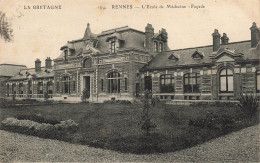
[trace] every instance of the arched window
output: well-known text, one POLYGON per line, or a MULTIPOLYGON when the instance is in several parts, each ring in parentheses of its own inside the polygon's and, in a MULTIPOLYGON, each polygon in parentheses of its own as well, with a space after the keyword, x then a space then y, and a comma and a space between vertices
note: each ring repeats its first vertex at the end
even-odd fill
POLYGON ((159 43, 159 52, 163 52, 163 44, 161 43, 159 43))
POLYGON ((200 87, 201 81, 199 73, 188 73, 184 75, 184 93, 199 93, 200 91, 200 87))
POLYGON ((233 92, 233 74, 232 70, 231 70, 227 68, 225 68, 226 69, 222 69, 220 72, 219 77, 220 88, 220 92, 233 92))
POLYGON ((161 75, 160 78, 160 92, 163 93, 173 93, 174 91, 174 79, 173 75, 169 74, 164 74, 166 75, 161 75))
POLYGON ((120 73, 116 72, 112 72, 108 73, 107 77, 108 79, 108 93, 120 93, 120 73))
POLYGON ((260 92, 260 70, 256 71, 256 91, 259 92, 260 92))
POLYGON ((91 58, 88 58, 84 60, 83 65, 84 68, 90 68, 92 66, 92 62, 91 58))
POLYGON ((62 81, 62 92, 65 93, 70 93, 70 77, 68 76, 63 76, 62 79, 61 83, 62 81))
POLYGON ((158 42, 154 41, 154 52, 158 52, 158 42))

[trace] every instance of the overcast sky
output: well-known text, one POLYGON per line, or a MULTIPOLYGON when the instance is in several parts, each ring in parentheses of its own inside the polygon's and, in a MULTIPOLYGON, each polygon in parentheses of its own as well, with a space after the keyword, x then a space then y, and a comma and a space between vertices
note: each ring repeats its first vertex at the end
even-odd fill
POLYGON ((111 0, 95 0, 90 2, 85 0, 39 0, 35 1, 29 0, 11 0, 0 0, 0 11, 4 11, 12 25, 14 32, 14 41, 10 43, 5 43, 1 38, 0 43, 0 63, 13 63, 24 64, 28 67, 34 67, 34 62, 36 58, 42 59, 42 65, 44 65, 44 61, 48 56, 53 59, 59 56, 61 52, 59 48, 68 41, 82 38, 88 22, 89 22, 92 32, 97 34, 105 30, 127 25, 130 27, 143 31, 148 23, 152 24, 157 33, 161 28, 165 28, 168 33, 168 44, 171 49, 175 49, 207 45, 212 44, 212 34, 214 29, 218 29, 221 34, 226 32, 231 42, 241 41, 250 39, 250 27, 254 21, 260 28, 260 5, 259 0, 163 0, 131 0, 127 1, 119 0, 115 1, 111 0), (194 9, 190 8, 182 9, 178 8, 172 9, 167 8, 161 9, 142 9, 142 5, 162 5, 166 8, 166 5, 205 5, 204 9, 194 9), (56 10, 40 10, 32 9, 33 5, 61 5, 62 9, 56 10), (133 5, 134 9, 112 9, 112 5, 119 4, 133 5), (102 5, 107 8, 103 10, 97 7, 102 5), (24 9, 24 6, 30 6, 31 9, 24 9))

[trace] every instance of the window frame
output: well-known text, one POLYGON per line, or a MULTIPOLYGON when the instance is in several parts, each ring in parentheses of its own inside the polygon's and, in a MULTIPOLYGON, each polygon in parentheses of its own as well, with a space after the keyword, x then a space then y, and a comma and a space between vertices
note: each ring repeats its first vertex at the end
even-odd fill
POLYGON ((159 44, 159 49, 158 47, 159 51, 159 52, 163 52, 163 43, 161 41, 159 44))
POLYGON ((112 39, 110 43, 110 53, 112 54, 116 53, 116 40, 114 39, 112 39))
POLYGON ((228 68, 224 68, 220 70, 219 73, 219 92, 222 93, 233 93, 234 91, 234 74, 232 70, 233 69, 228 68), (222 84, 221 79, 223 76, 226 82, 226 90, 224 91, 221 90, 221 82, 222 84), (231 75, 233 80, 232 81, 233 86, 232 89, 233 87, 232 91, 229 91, 229 88, 228 77, 231 77, 231 75), (221 75, 222 70, 223 72, 225 69, 226 73, 227 74, 221 75), (233 74, 228 74, 227 70, 228 71, 229 69, 232 73, 233 74))
POLYGON ((70 76, 63 76, 61 81, 62 85, 62 93, 66 94, 70 94, 70 83, 71 79, 70 81, 70 76))
POLYGON ((160 93, 174 93, 175 91, 175 82, 174 78, 175 79, 173 74, 164 74, 160 76, 160 93), (170 81, 168 84, 168 80, 170 81))
POLYGON ((120 84, 121 76, 119 72, 115 71, 111 72, 110 71, 107 75, 108 87, 108 93, 120 93, 120 84))
POLYGON ((158 42, 156 41, 154 41, 154 52, 158 52, 158 42))
POLYGON ((201 82, 201 78, 200 81, 199 83, 198 81, 199 77, 200 79, 201 77, 199 73, 186 73, 185 75, 184 73, 183 81, 184 79, 183 85, 184 89, 184 93, 199 93, 201 92, 200 88, 201 82), (188 83, 186 83, 186 78, 188 81, 188 83), (193 83, 194 80, 192 79, 195 79, 195 83, 193 83))

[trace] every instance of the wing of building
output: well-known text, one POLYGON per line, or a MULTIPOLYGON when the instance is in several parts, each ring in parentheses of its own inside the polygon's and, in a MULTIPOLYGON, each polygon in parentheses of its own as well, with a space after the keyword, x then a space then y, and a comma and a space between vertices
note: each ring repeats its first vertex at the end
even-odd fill
POLYGON ((3 63, 4 64, 0 64, 0 97, 5 97, 6 93, 7 95, 6 89, 7 91, 6 87, 6 83, 10 77, 11 77, 20 71, 20 70, 28 68, 24 65, 20 65, 15 63, 11 64, 3 63))
POLYGON ((60 48, 61 54, 53 60, 55 64, 52 66, 51 58, 47 58, 45 67, 41 69, 41 62, 37 59, 35 62, 35 68, 20 71, 9 80, 7 84, 7 96, 15 96, 23 98, 43 98, 43 94, 47 93, 49 97, 55 100, 80 101, 83 93, 87 94, 87 100, 93 102, 101 102, 105 100, 116 99, 131 100, 139 96, 142 91, 147 89, 151 91, 162 99, 173 100, 234 100, 239 93, 258 93, 260 89, 260 80, 259 61, 260 51, 259 47, 260 35, 260 30, 254 22, 249 31, 251 31, 251 40, 229 43, 229 38, 225 33, 221 36, 217 29, 212 33, 213 45, 182 49, 171 50, 168 45, 168 36, 166 30, 162 29, 156 34, 151 24, 146 25, 144 32, 126 26, 101 32, 100 34, 92 34, 89 23, 81 39, 70 41, 60 48))

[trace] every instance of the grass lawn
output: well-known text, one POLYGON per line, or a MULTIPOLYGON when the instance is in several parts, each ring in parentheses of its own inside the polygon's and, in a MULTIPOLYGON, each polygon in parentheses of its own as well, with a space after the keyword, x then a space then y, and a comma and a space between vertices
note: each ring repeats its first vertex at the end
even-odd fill
POLYGON ((157 125, 156 129, 151 132, 150 136, 146 136, 142 130, 140 125, 142 112, 141 104, 124 105, 120 104, 102 104, 78 103, 76 104, 60 104, 40 106, 24 106, 4 108, 0 108, 0 122, 9 117, 16 117, 20 115, 25 115, 40 114, 47 118, 59 120, 59 121, 71 119, 80 125, 77 132, 71 133, 67 138, 56 138, 58 139, 74 143, 78 143, 101 148, 114 150, 122 152, 127 152, 140 154, 143 153, 165 152, 174 151, 186 148, 205 142, 209 140, 240 129, 260 123, 258 117, 258 113, 249 116, 243 112, 240 108, 234 106, 223 106, 219 107, 215 106, 177 106, 160 104, 151 109, 152 121, 157 125), (205 125, 205 119, 209 119, 218 124, 210 125, 205 125), (191 123, 199 121, 199 123, 191 123))

